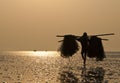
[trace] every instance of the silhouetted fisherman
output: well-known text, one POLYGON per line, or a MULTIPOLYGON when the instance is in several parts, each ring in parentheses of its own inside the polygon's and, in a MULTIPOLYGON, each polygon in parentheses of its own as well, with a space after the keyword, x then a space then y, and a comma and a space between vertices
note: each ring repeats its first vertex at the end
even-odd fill
POLYGON ((69 57, 75 54, 79 49, 79 47, 76 41, 76 40, 80 42, 82 47, 81 52, 82 57, 84 61, 84 67, 86 64, 86 57, 88 56, 90 58, 96 58, 97 61, 101 61, 105 58, 103 44, 102 46, 102 41, 100 40, 109 40, 107 39, 102 39, 97 36, 115 35, 114 34, 114 33, 105 34, 91 35, 88 36, 86 32, 84 32, 82 36, 68 35, 57 35, 57 37, 64 37, 64 39, 58 42, 62 42, 62 43, 59 50, 61 53, 62 57, 69 57))
POLYGON ((89 40, 88 36, 86 32, 84 32, 82 36, 76 39, 81 43, 82 48, 81 50, 81 54, 84 61, 84 67, 86 63, 86 56, 88 52, 89 40))

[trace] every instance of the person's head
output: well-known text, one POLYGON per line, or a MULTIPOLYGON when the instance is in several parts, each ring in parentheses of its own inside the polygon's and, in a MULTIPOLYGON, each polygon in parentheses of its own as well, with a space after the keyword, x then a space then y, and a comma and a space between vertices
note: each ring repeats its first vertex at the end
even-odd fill
POLYGON ((83 36, 87 36, 87 33, 85 32, 84 31, 83 36))

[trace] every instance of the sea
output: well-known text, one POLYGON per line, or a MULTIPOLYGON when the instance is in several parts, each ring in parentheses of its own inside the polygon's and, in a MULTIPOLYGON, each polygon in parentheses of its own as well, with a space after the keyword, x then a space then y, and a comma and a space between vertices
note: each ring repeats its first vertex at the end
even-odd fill
POLYGON ((57 51, 3 51, 1 52, 0 53, 0 83, 120 83, 120 52, 105 52, 106 58, 105 57, 103 61, 96 61, 96 59, 94 58, 87 58, 86 66, 83 66, 83 61, 80 52, 76 53, 76 54, 69 58, 65 58, 61 57, 59 52, 57 51))

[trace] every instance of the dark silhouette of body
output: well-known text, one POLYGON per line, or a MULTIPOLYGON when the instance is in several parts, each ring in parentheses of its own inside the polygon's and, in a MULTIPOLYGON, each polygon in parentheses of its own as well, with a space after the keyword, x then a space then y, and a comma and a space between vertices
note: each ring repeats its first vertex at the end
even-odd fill
POLYGON ((82 36, 76 39, 81 43, 82 48, 81 50, 81 54, 84 61, 84 66, 86 63, 86 56, 88 52, 89 39, 87 33, 85 31, 82 36))
POLYGON ((103 47, 102 40, 109 40, 107 39, 102 39, 97 36, 115 35, 114 34, 114 33, 105 34, 91 35, 88 36, 86 32, 84 32, 82 36, 68 35, 57 35, 57 37, 64 37, 64 39, 58 42, 62 42, 62 43, 59 50, 61 52, 61 56, 64 57, 70 57, 74 55, 79 49, 79 45, 77 43, 78 40, 80 42, 82 47, 81 52, 82 58, 84 61, 84 68, 86 65, 86 57, 88 56, 90 58, 96 58, 96 61, 101 61, 106 57, 104 53, 104 49, 103 47))

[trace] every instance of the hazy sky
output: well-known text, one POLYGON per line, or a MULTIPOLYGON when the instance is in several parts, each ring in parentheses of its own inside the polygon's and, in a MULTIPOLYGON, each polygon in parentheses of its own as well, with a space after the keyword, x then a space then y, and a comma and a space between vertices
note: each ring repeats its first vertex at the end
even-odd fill
POLYGON ((56 41, 63 39, 61 38, 57 38, 56 35, 72 34, 77 35, 82 35, 83 32, 86 32, 91 35, 92 34, 110 33, 112 32, 116 34, 117 35, 111 36, 105 36, 101 38, 107 38, 110 40, 108 41, 103 41, 104 46, 106 51, 120 51, 120 0, 0 0, 0 50, 35 50, 33 49, 40 50, 57 50, 60 44, 56 41))

